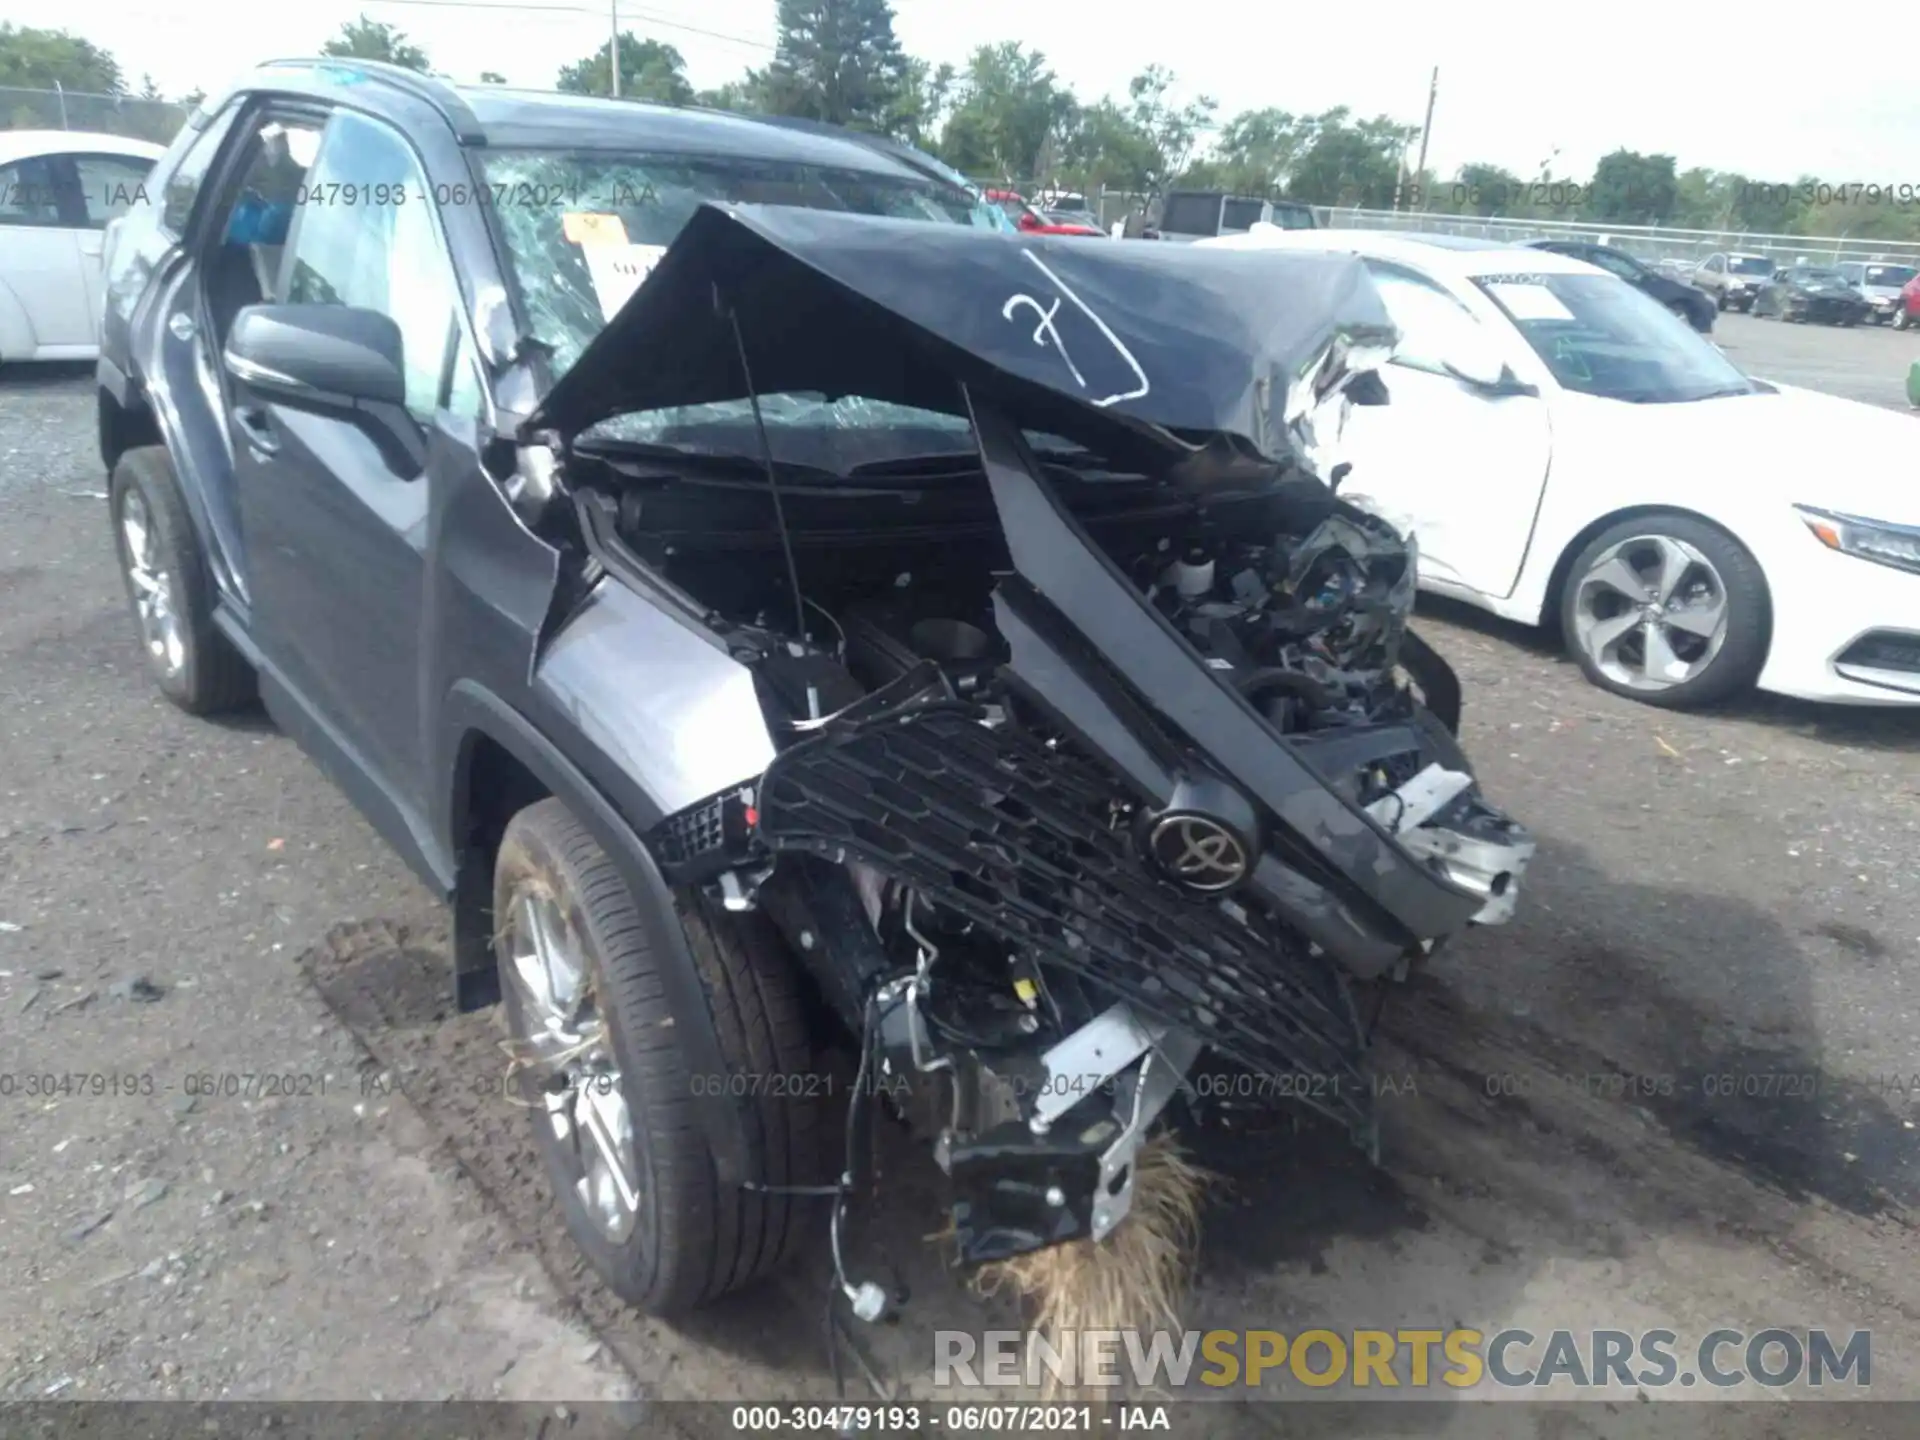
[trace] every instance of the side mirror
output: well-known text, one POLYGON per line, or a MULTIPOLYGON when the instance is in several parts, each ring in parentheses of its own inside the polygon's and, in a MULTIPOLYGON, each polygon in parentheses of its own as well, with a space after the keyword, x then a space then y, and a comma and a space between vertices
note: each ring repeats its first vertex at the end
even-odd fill
POLYGON ((1034 215, 1030 213, 1022 213, 1016 223, 1021 230, 1028 231, 1036 231, 1041 229, 1042 222, 1034 215))
POLYGON ((388 316, 368 309, 318 304, 265 304, 245 307, 236 315, 222 359, 230 376, 260 400, 347 421, 366 433, 395 471, 411 478, 425 467, 423 432, 407 410, 402 336, 397 324, 388 316))
POLYGON ((1492 397, 1538 395, 1537 389, 1518 380, 1495 346, 1482 332, 1474 331, 1472 340, 1453 345, 1453 353, 1442 362, 1449 375, 1482 396, 1492 397))

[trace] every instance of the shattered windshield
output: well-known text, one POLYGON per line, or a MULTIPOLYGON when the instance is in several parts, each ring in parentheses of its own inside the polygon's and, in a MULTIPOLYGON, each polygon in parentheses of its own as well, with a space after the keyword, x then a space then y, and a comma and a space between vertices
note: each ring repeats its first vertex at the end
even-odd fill
MULTIPOLYGON (((480 153, 479 159, 514 276, 526 304, 534 337, 550 348, 554 377, 564 374, 650 271, 701 204, 708 201, 796 206, 1001 231, 1008 226, 983 199, 937 179, 742 157, 685 157, 504 150, 480 153)), ((763 395, 762 407, 777 458, 795 447, 782 434, 796 427, 858 430, 870 443, 854 447, 851 434, 835 448, 864 460, 899 452, 904 442, 923 452, 928 431, 955 437, 949 448, 964 448, 968 429, 958 418, 852 397, 830 401, 819 395, 763 395)), ((596 435, 738 454, 741 422, 753 419, 749 402, 740 401, 617 417, 588 432, 596 435)))

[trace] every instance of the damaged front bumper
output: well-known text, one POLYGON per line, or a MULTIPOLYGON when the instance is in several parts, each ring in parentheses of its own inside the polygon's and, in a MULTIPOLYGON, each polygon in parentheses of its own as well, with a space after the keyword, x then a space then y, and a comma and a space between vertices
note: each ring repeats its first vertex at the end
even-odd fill
MULTIPOLYGON (((980 1262, 1083 1236, 1101 1239, 1126 1216, 1139 1146, 1205 1051, 1260 1076, 1260 1094, 1290 1100, 1342 1124, 1370 1155, 1379 1153, 1367 1029, 1351 985, 1395 975, 1463 927, 1508 919, 1535 846, 1529 834, 1482 798, 1453 735, 1426 716, 1282 736, 1086 541, 1008 428, 986 412, 975 423, 1017 569, 994 589, 994 615, 1010 656, 993 677, 1048 715, 1068 744, 1010 722, 990 683, 929 663, 817 724, 781 752, 736 808, 735 843, 872 871, 1032 966, 1054 992, 1077 986, 1082 1003, 1053 1009, 1086 1017, 1048 1045, 1023 1037, 1046 1011, 1025 991, 1030 1013, 990 1044, 925 1018, 942 944, 908 924, 918 964, 880 988, 883 1066, 894 1076, 943 1078, 952 1096, 935 1151, 954 1188, 954 1231, 963 1260, 980 1262)), ((1427 651, 1428 685, 1452 681, 1427 651)))

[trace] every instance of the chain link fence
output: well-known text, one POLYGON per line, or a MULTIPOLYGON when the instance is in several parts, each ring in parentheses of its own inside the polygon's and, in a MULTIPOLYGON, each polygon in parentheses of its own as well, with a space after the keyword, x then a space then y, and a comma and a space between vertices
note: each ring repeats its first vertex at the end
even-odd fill
MULTIPOLYGON (((1763 255, 1778 265, 1879 261, 1920 266, 1920 243, 1841 236, 1810 236, 1607 224, 1595 222, 1467 216, 1439 212, 1315 206, 1313 211, 1322 227, 1374 229, 1462 236, 1516 244, 1550 238, 1599 242, 1626 250, 1648 264, 1689 271, 1712 254, 1734 252, 1763 255)), ((1151 208, 1155 197, 1144 193, 1105 188, 1084 198, 1105 227, 1151 208)), ((994 187, 1013 189, 1044 209, 1051 191, 1038 182, 1025 185, 996 182, 994 187)))
POLYGON ((164 144, 169 143, 188 118, 189 108, 179 102, 58 89, 37 89, 0 86, 0 130, 49 129, 112 134, 164 144))
POLYGON ((1664 261, 1690 269, 1714 253, 1736 252, 1762 255, 1782 266, 1796 263, 1833 264, 1845 261, 1883 261, 1920 265, 1920 244, 1876 239, 1804 236, 1604 224, 1588 222, 1473 217, 1422 212, 1316 207, 1316 216, 1329 228, 1358 228, 1446 234, 1514 243, 1550 238, 1604 243, 1627 251, 1652 266, 1664 261))

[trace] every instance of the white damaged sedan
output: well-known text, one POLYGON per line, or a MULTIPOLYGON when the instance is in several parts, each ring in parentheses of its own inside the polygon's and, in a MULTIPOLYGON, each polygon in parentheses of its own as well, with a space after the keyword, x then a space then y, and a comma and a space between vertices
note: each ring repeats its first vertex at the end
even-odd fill
POLYGON ((1418 535, 1422 587, 1515 620, 1558 626, 1590 681, 1654 705, 1684 708, 1710 704, 1752 687, 1813 700, 1863 704, 1920 704, 1920 428, 1909 415, 1746 376, 1717 348, 1634 287, 1583 262, 1550 253, 1452 237, 1264 228, 1202 244, 1346 250, 1364 258, 1403 337, 1384 372, 1388 404, 1351 407, 1330 452, 1353 464, 1341 494, 1418 535))

